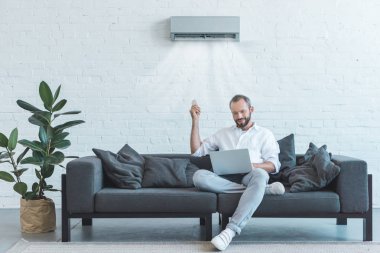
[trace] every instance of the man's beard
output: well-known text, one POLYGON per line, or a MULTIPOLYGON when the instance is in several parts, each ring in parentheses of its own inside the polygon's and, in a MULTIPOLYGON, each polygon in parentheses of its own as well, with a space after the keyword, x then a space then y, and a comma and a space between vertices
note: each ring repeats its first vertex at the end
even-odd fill
POLYGON ((237 120, 235 120, 236 125, 237 127, 242 129, 248 125, 251 119, 251 115, 250 113, 248 117, 241 118, 237 120), (241 123, 237 122, 240 120, 243 119, 245 120, 241 123))

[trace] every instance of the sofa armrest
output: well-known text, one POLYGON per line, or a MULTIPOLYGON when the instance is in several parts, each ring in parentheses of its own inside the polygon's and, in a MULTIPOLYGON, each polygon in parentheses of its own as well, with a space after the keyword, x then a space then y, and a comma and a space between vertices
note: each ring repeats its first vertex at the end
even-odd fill
POLYGON ((90 213, 94 212, 94 197, 97 192, 103 187, 103 173, 102 164, 100 159, 94 156, 85 157, 76 159, 71 161, 67 164, 66 173, 66 183, 67 205, 67 211, 70 213, 90 213))
POLYGON ((338 155, 333 155, 332 160, 336 165, 340 166, 341 170, 340 173, 336 179, 336 191, 340 197, 341 213, 363 213, 369 210, 368 178, 367 165, 365 161, 350 157, 338 155))

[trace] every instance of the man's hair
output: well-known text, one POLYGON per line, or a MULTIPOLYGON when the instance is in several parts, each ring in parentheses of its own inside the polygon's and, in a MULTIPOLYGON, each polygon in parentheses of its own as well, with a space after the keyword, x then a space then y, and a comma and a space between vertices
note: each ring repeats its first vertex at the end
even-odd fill
POLYGON ((246 96, 240 94, 236 95, 231 99, 229 105, 231 109, 231 104, 237 102, 242 99, 246 102, 249 108, 251 107, 251 103, 250 99, 246 96))

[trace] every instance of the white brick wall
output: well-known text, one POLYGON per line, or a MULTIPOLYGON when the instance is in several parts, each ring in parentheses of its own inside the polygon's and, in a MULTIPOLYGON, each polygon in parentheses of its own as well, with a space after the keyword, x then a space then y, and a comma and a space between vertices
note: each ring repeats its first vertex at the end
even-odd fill
MULTIPOLYGON (((85 120, 87 124, 71 129, 72 146, 65 153, 72 155, 92 155, 92 147, 116 151, 126 143, 143 153, 188 153, 190 124, 188 110, 193 98, 197 99, 203 110, 200 134, 205 137, 220 128, 232 124, 227 102, 236 93, 244 93, 251 97, 256 108, 255 118, 258 124, 272 129, 277 138, 295 132, 297 153, 303 153, 311 140, 318 145, 327 144, 329 152, 361 158, 368 162, 369 172, 374 174, 374 205, 380 207, 380 187, 376 184, 380 179, 380 105, 379 101, 380 89, 380 2, 376 0, 359 1, 351 0, 342 1, 220 0, 188 0, 112 1, 92 0, 78 1, 0 0, 0 131, 8 134, 14 127, 18 126, 22 139, 36 136, 37 129, 27 123, 28 114, 18 107, 14 101, 21 98, 36 105, 39 81, 44 80, 54 87, 63 84, 62 95, 69 100, 67 109, 79 109, 84 112, 78 117, 85 120), (175 15, 239 15, 241 19, 241 42, 173 42, 169 40, 169 17, 175 15)), ((0 207, 18 207, 18 198, 6 183, 0 181, 0 207)), ((59 175, 63 170, 58 169, 51 181, 55 186, 60 186, 59 175)), ((53 194, 56 204, 60 207, 60 194, 53 194)), ((34 178, 31 169, 28 178, 34 178)))

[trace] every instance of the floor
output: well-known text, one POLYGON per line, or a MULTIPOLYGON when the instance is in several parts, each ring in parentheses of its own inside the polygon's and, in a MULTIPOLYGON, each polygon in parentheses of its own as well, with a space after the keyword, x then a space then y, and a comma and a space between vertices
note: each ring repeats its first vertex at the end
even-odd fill
MULTIPOLYGON (((113 242, 164 241, 198 241, 202 238, 204 231, 199 225, 199 219, 171 219, 167 218, 157 219, 94 219, 92 227, 82 227, 81 223, 79 219, 73 219, 71 223, 72 229, 72 241, 77 242, 85 241, 108 242, 113 242)), ((257 219, 252 219, 239 236, 235 237, 235 241, 255 241, 259 242, 266 241, 362 241, 362 219, 349 219, 347 226, 335 224, 335 219, 301 219, 259 218, 257 219)), ((21 233, 19 229, 19 209, 0 209, 0 252, 5 252, 10 248, 19 240, 23 238, 28 241, 61 241, 61 236, 60 209, 57 210, 57 228, 55 232, 39 234, 29 234, 21 233)), ((373 220, 373 241, 380 241, 380 227, 376 225, 380 223, 380 209, 374 209, 373 220)), ((218 218, 215 214, 213 220, 213 234, 215 235, 219 232, 218 218)))

